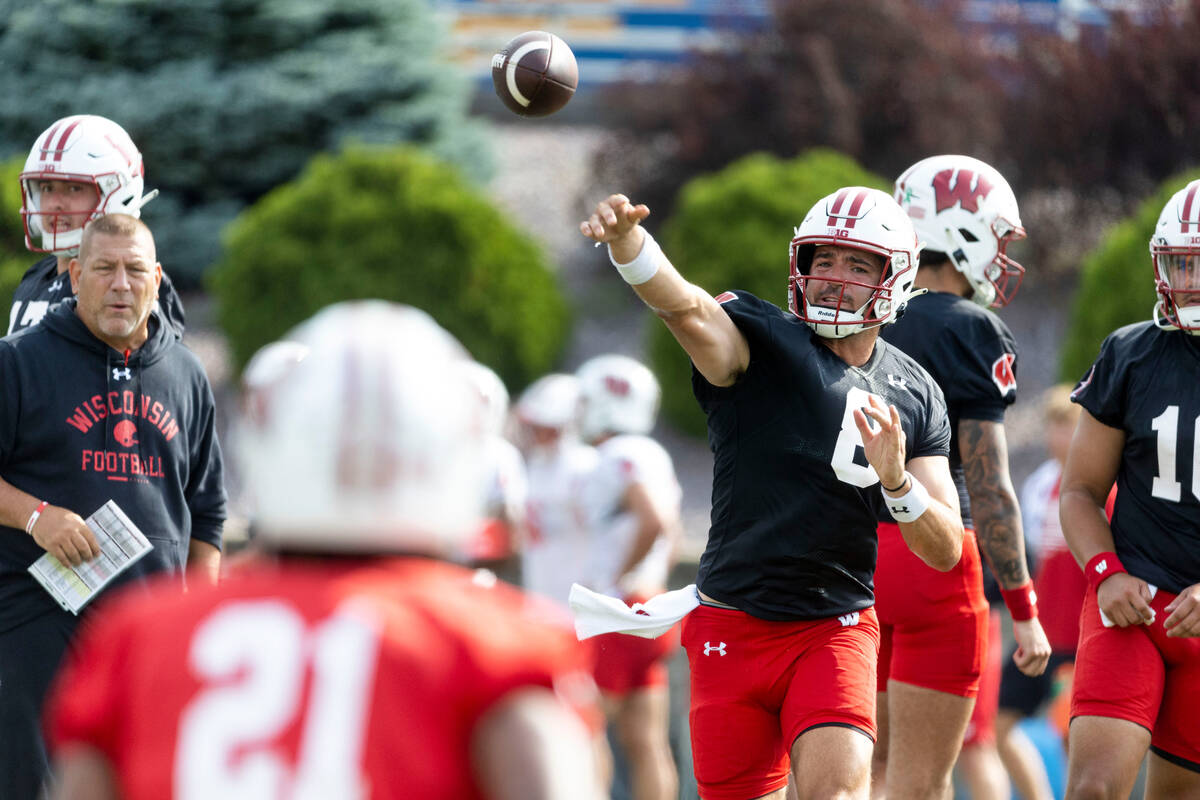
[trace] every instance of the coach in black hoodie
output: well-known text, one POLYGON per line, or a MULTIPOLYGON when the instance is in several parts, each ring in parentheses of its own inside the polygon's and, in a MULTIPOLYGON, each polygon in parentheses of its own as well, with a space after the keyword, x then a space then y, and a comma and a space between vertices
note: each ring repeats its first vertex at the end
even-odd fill
POLYGON ((122 583, 136 582, 153 573, 188 571, 190 579, 216 580, 226 505, 213 397, 204 370, 172 328, 151 312, 162 275, 152 236, 145 224, 130 216, 114 214, 92 221, 84 232, 79 255, 69 266, 75 296, 54 307, 38 325, 0 340, 0 732, 0 798, 34 800, 47 767, 40 729, 40 708, 46 689, 78 620, 60 608, 26 571, 46 551, 75 565, 99 554, 98 544, 82 519, 112 498, 152 542, 153 550, 117 580, 122 583))

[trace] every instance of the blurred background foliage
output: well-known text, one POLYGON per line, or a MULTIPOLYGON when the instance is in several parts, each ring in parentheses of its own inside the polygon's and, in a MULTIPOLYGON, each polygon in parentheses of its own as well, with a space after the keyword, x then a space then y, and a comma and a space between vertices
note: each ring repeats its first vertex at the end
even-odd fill
MULTIPOLYGON (((42 0, 32 5, 0 0, 1 157, 12 157, 0 175, 0 291, 8 292, 35 257, 22 251, 15 173, 37 134, 59 117, 80 112, 104 114, 124 125, 145 154, 148 186, 163 192, 146 210, 164 265, 184 290, 200 288, 211 265, 222 263, 212 282, 237 361, 329 299, 380 293, 412 302, 417 298, 518 389, 539 371, 561 368, 569 314, 541 249, 502 222, 476 191, 494 170, 486 120, 470 112, 475 84, 444 60, 445 35, 426 0, 42 0), (377 145, 411 144, 453 170, 454 201, 433 190, 420 195, 396 190, 397 175, 431 175, 444 168, 405 154, 370 150, 377 145), (227 223, 262 201, 222 240, 227 223), (436 265, 453 263, 463 274, 444 277, 436 265), (371 175, 366 163, 387 164, 388 175, 371 175), (408 204, 387 217, 382 202, 408 204)), ((786 287, 786 239, 810 203, 843 182, 887 186, 906 165, 935 152, 965 152, 995 164, 1014 184, 1030 236, 1017 253, 1028 269, 1025 304, 1078 292, 1058 373, 1076 378, 1105 334, 1122 321, 1148 318, 1153 284, 1141 223, 1151 222, 1181 170, 1200 165, 1200 2, 1145 2, 1112 8, 1106 25, 1072 30, 1013 22, 987 27, 972 23, 968 4, 956 0, 774 0, 770 25, 723 50, 700 53, 654 80, 583 91, 572 107, 589 104, 608 141, 594 156, 595 185, 615 186, 654 209, 667 251, 688 277, 713 292, 742 287, 783 305, 786 287)), ((700 419, 682 376, 688 367, 660 324, 652 320, 647 348, 665 386, 667 415, 694 432, 700 419)), ((567 254, 559 269, 608 267, 588 249, 567 254)))
MULTIPOLYGON (((0 295, 5 311, 9 308, 8 301, 26 270, 39 259, 40 254, 32 253, 25 249, 23 228, 20 215, 22 200, 18 177, 24 163, 24 156, 0 163, 0 295)), ((9 328, 6 312, 0 335, 9 328)))
MULTIPOLYGON (((662 245, 674 264, 688 279, 715 295, 726 290, 744 290, 786 309, 791 233, 814 203, 839 187, 856 184, 891 191, 890 182, 867 171, 845 155, 822 147, 788 160, 764 153, 745 156, 722 170, 692 179, 682 187, 671 218, 662 226, 662 245)), ((666 328, 655 318, 649 326, 649 360, 663 387, 662 413, 676 426, 692 435, 704 436, 706 422, 690 390, 690 361, 666 328)))
POLYGON ((1150 197, 1143 201, 1133 215, 1113 226, 1099 245, 1084 261, 1067 328, 1068 335, 1060 352, 1061 378, 1071 383, 1082 379, 1093 362, 1105 337, 1119 327, 1153 318, 1152 310, 1157 300, 1155 278, 1148 245, 1164 205, 1175 193, 1194 180, 1200 179, 1200 168, 1168 179, 1150 197))
POLYGON ((0 19, 0 94, 5 100, 0 119, 0 156, 25 155, 37 135, 57 118, 78 113, 101 114, 121 123, 144 154, 148 188, 160 188, 163 194, 146 208, 145 217, 156 233, 163 263, 183 289, 197 284, 202 272, 219 257, 220 228, 270 189, 294 177, 314 153, 336 150, 347 138, 369 143, 416 143, 481 179, 492 169, 483 126, 467 117, 471 87, 464 75, 442 63, 438 45, 443 39, 426 0, 344 0, 335 4, 304 0, 40 0, 36 3, 10 4, 0 19))
POLYGON ((211 273, 209 284, 218 302, 218 320, 228 336, 239 369, 259 347, 278 338, 329 303, 354 298, 382 298, 425 308, 481 361, 494 369, 515 390, 553 368, 569 335, 568 308, 539 243, 518 229, 454 168, 416 149, 354 146, 337 155, 317 155, 299 177, 273 190, 240 216, 227 232, 224 258, 211 273))

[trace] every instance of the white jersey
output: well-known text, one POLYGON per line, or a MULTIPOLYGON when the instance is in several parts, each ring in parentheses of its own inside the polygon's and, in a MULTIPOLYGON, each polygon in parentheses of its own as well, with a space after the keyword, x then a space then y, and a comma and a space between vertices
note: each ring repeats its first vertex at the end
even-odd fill
POLYGON ((500 436, 490 437, 486 447, 485 456, 492 471, 486 504, 486 514, 490 517, 507 521, 515 526, 523 525, 528 488, 524 461, 519 451, 512 443, 500 436))
POLYGON ((1059 520, 1058 495, 1061 466, 1056 459, 1048 459, 1030 474, 1022 486, 1020 497, 1023 524, 1027 545, 1037 559, 1043 559, 1055 552, 1068 549, 1059 520))
POLYGON ((665 589, 680 516, 681 492, 670 456, 664 448, 651 438, 641 435, 620 435, 608 439, 597 447, 599 458, 597 466, 583 493, 589 528, 589 586, 602 593, 618 596, 658 594, 665 589), (648 553, 618 584, 621 569, 634 542, 638 523, 635 515, 622 507, 628 487, 636 484, 642 485, 668 523, 648 553))
POLYGON ((575 440, 563 442, 553 450, 536 450, 529 454, 526 463, 528 490, 526 509, 527 538, 523 550, 523 584, 526 589, 551 599, 566 607, 571 583, 586 581, 588 549, 586 517, 580 499, 581 491, 597 464, 596 449, 575 440))

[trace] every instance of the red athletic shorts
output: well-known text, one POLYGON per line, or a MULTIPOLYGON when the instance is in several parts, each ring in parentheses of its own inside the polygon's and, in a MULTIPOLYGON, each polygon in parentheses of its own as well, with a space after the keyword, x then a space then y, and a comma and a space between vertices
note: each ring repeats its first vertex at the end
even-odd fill
POLYGON ((1122 628, 1104 628, 1101 623, 1095 591, 1088 590, 1085 595, 1080 624, 1080 638, 1075 667, 1070 717, 1101 716, 1131 721, 1152 731, 1151 748, 1161 756, 1186 768, 1200 772, 1200 650, 1200 637, 1167 638, 1163 624, 1168 615, 1163 609, 1176 595, 1159 590, 1151 604, 1157 615, 1153 623, 1122 628))
POLYGON ((993 608, 989 613, 988 633, 983 671, 980 678, 979 689, 973 711, 964 735, 964 745, 990 744, 996 741, 995 722, 998 709, 1003 659, 1001 624, 1001 613, 993 608))
POLYGON ((908 548, 896 523, 880 523, 878 527, 879 554, 875 580, 876 605, 881 635, 880 657, 877 675, 879 692, 886 692, 889 678, 909 684, 966 697, 977 696, 985 654, 989 607, 983 591, 981 563, 973 530, 966 530, 960 562, 948 572, 940 572, 925 564, 908 548))
POLYGON ((801 622, 768 622, 734 610, 701 605, 683 620, 682 643, 688 655, 691 679, 690 722, 694 771, 703 800, 744 800, 773 792, 787 784, 791 743, 807 730, 824 724, 851 727, 874 739, 876 733, 874 680, 879 640, 877 619, 871 608, 840 618, 801 622))
MULTIPOLYGON (((639 689, 665 687, 668 682, 667 660, 679 642, 679 625, 661 636, 650 639, 624 634, 607 634, 594 637, 595 661, 594 678, 600 689, 611 694, 623 694, 639 689)), ((626 597, 626 603, 645 602, 646 597, 626 597)))

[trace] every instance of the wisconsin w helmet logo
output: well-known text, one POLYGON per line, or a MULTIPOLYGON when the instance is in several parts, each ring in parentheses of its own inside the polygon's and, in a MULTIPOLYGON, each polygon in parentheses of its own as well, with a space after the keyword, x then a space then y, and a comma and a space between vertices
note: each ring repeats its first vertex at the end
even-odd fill
POLYGON ((972 213, 978 213, 980 200, 987 197, 993 187, 986 177, 969 170, 946 169, 938 173, 933 180, 935 195, 936 212, 939 213, 958 204, 965 210, 972 213))

